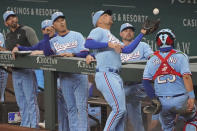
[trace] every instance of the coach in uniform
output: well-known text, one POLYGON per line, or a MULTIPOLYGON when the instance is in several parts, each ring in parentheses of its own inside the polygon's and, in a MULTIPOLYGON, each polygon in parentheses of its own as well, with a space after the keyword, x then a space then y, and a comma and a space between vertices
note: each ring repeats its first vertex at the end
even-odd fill
MULTIPOLYGON (((38 105, 37 100, 37 93, 36 95, 37 88, 37 84, 35 74, 33 70, 31 69, 18 69, 14 68, 12 73, 13 85, 15 93, 17 103, 19 107, 21 118, 21 126, 28 127, 36 128, 38 127, 39 119, 40 118, 38 105)), ((14 12, 12 11, 6 11, 3 15, 4 22, 6 27, 8 27, 10 31, 6 36, 6 40, 5 45, 6 49, 12 51, 13 48, 17 45, 27 46, 31 46, 39 42, 38 41, 35 31, 30 27, 21 25, 18 24, 18 18, 14 12)))
MULTIPOLYGON (((60 85, 61 89, 62 87, 62 92, 68 112, 68 116, 69 126, 70 131, 87 131, 88 129, 88 118, 87 109, 88 87, 88 82, 87 75, 78 74, 66 73, 61 72, 59 73, 60 85)), ((54 27, 57 33, 57 36, 52 38, 50 41, 50 46, 55 55, 60 55, 66 57, 86 57, 89 51, 84 46, 85 40, 82 34, 81 33, 69 30, 67 28, 65 17, 63 13, 61 12, 56 12, 52 14, 51 19, 54 27)))

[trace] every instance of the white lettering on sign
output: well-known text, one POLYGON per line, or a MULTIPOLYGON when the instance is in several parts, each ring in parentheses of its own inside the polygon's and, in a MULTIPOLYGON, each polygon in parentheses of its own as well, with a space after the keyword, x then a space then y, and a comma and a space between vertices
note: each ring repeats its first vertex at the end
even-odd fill
MULTIPOLYGON (((191 44, 188 40, 187 42, 185 41, 175 41, 175 49, 179 50, 188 55, 190 55, 191 44)), ((152 40, 144 38, 142 39, 148 44, 149 44, 152 50, 155 51, 157 50, 157 45, 155 41, 156 40, 152 40)))
POLYGON ((8 6, 7 9, 7 10, 11 10, 13 11, 18 15, 24 15, 39 16, 50 16, 55 12, 59 11, 58 9, 54 9, 42 8, 35 8, 21 7, 12 7, 8 6))
POLYGON ((80 68, 86 68, 93 69, 97 66, 96 65, 95 63, 86 64, 86 61, 78 61, 77 63, 77 67, 80 68))
POLYGON ((57 64, 57 59, 49 57, 37 57, 36 59, 36 63, 41 64, 57 64))
MULTIPOLYGON (((113 21, 124 22, 129 22, 138 23, 142 23, 149 17, 147 15, 137 14, 132 14, 118 13, 114 13, 112 14, 113 20, 113 21)), ((95 12, 92 12, 91 15, 93 16, 95 12)))
POLYGON ((171 0, 171 4, 174 4, 175 2, 176 1, 181 4, 196 4, 197 2, 197 0, 171 0))
POLYGON ((197 19, 183 19, 183 26, 186 27, 197 27, 197 19))
POLYGON ((131 22, 138 23, 142 23, 149 17, 145 15, 135 14, 125 14, 115 13, 111 16, 113 16, 113 21, 124 22, 131 22))
POLYGON ((13 56, 11 55, 13 54, 1 54, 0 57, 1 60, 14 60, 13 56))

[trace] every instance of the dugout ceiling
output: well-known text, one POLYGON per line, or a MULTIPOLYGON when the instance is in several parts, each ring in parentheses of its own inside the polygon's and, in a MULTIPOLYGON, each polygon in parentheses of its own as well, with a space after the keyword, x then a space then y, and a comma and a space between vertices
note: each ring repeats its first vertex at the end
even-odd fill
MULTIPOLYGON (((35 29, 40 39, 42 38, 40 28, 40 24, 42 20, 46 19, 50 19, 51 14, 56 11, 61 11, 66 15, 67 22, 69 29, 81 32, 86 38, 93 27, 91 21, 91 15, 96 11, 102 9, 112 9, 113 13, 114 24, 111 31, 113 34, 119 38, 120 25, 124 23, 128 22, 134 25, 137 29, 136 33, 139 33, 141 26, 145 19, 150 18, 161 18, 161 24, 160 28, 169 28, 173 30, 177 38, 176 43, 176 47, 191 56, 193 55, 197 55, 196 48, 197 50, 197 0, 0 0, 0 12, 1 16, 0 23, 0 32, 6 33, 8 29, 4 26, 2 14, 7 10, 14 10, 19 17, 19 22, 22 24, 31 26, 35 29), (153 8, 158 8, 160 12, 159 15, 154 16, 152 12, 153 8)), ((155 33, 154 35, 144 37, 143 41, 148 42, 155 51, 156 48, 154 37, 155 33)))

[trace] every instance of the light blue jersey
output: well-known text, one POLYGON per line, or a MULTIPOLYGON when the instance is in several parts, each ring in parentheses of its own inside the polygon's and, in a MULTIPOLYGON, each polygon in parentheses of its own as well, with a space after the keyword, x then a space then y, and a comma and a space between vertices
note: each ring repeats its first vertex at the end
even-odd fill
MULTIPOLYGON (((125 82, 124 87, 126 98, 127 118, 132 126, 133 124, 133 130, 136 131, 144 131, 143 121, 142 119, 141 108, 141 104, 140 100, 148 95, 145 94, 143 86, 140 82, 140 84, 137 84, 133 83, 128 85, 125 82)), ((132 61, 147 60, 153 53, 153 52, 149 45, 144 42, 140 42, 136 48, 129 54, 121 53, 121 61, 123 62, 132 61)))
POLYGON ((72 31, 69 32, 69 33, 63 36, 60 36, 58 35, 50 40, 51 49, 52 49, 54 53, 58 55, 62 53, 79 53, 79 52, 84 50, 85 51, 89 50, 84 47, 85 40, 82 34, 78 32, 72 31))
POLYGON ((146 60, 150 57, 151 54, 153 54, 153 52, 149 45, 144 42, 140 42, 139 44, 132 53, 129 54, 121 53, 121 61, 124 62, 131 61, 146 60))
MULTIPOLYGON (((66 118, 68 114, 68 118, 69 130, 74 131, 87 131, 88 129, 87 103, 88 91, 88 82, 87 75, 66 73, 61 72, 59 75, 60 81, 60 85, 64 101, 59 101, 63 106, 63 111, 65 111, 58 115, 64 115, 61 120, 59 119, 62 126, 63 126, 61 130, 67 130, 67 126, 66 128, 65 123, 64 117, 66 118), (64 109, 65 106, 68 109, 64 109)), ((50 46, 54 53, 58 55, 62 53, 78 53, 82 51, 87 51, 89 50, 84 47, 85 40, 81 33, 73 31, 70 31, 70 32, 63 36, 58 35, 50 40, 50 46)))
MULTIPOLYGON (((155 90, 155 94, 158 96, 172 96, 178 94, 186 93, 188 91, 186 91, 182 77, 177 76, 173 75, 159 75, 154 81, 155 85, 154 86, 155 90)), ((168 60, 169 65, 177 71, 175 72, 180 72, 181 74, 182 75, 187 74, 191 74, 191 72, 189 66, 188 57, 184 54, 180 52, 176 52, 178 53, 172 55, 168 60)), ((147 63, 146 67, 145 68, 143 78, 144 79, 152 80, 154 75, 159 67, 161 63, 160 59, 156 56, 153 56, 147 63)), ((160 54, 162 57, 166 57, 169 52, 166 53, 160 52, 160 54)))
MULTIPOLYGON (((97 68, 106 68, 119 69, 121 67, 121 63, 120 54, 119 54, 114 51, 115 50, 110 48, 106 48, 104 49, 94 50, 95 55, 97 62, 97 68)), ((90 32, 90 33, 87 39, 92 39, 101 42, 105 42, 120 43, 120 42, 114 35, 113 36, 109 30, 98 27, 94 29, 90 32)))
POLYGON ((0 33, 0 47, 5 47, 5 45, 4 38, 2 33, 0 33))

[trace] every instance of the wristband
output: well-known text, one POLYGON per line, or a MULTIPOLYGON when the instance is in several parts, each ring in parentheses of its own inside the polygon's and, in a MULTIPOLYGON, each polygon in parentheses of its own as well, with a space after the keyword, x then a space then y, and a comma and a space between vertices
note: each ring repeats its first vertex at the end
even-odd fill
POLYGON ((192 91, 188 92, 189 99, 190 98, 195 98, 195 96, 194 91, 192 91))

